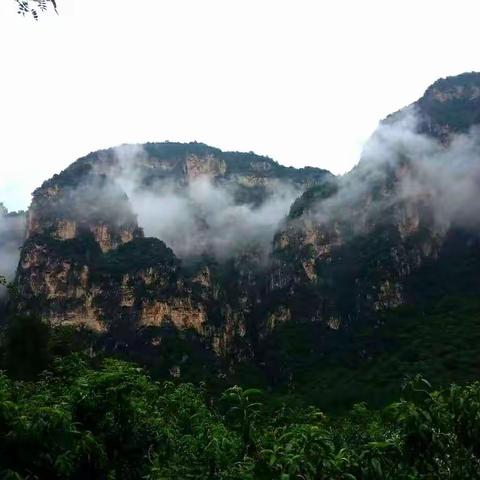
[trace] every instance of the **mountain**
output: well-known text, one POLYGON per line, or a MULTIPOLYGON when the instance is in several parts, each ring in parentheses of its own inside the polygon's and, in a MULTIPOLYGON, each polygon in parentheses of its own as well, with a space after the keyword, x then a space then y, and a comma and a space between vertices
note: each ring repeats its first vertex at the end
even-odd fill
POLYGON ((452 134, 468 132, 470 128, 480 122, 480 91, 477 72, 471 72, 452 77, 443 78, 435 82, 428 88, 423 96, 417 103, 421 118, 419 126, 419 132, 433 136, 445 143, 451 138, 452 134))
POLYGON ((476 301, 480 288, 477 275, 480 253, 478 192, 480 188, 480 158, 478 121, 480 74, 469 73, 435 82, 420 100, 383 120, 366 145, 360 163, 348 174, 309 189, 293 203, 287 220, 275 235, 270 286, 266 309, 279 325, 257 353, 277 382, 293 382, 318 403, 336 408, 339 404, 368 399, 380 404, 397 393, 403 375, 422 372, 438 384, 476 379, 476 345, 470 341, 476 338, 478 313, 476 301))
POLYGON ((453 263, 452 250, 462 256, 467 249, 474 249, 478 244, 480 212, 476 200, 480 186, 479 178, 480 158, 478 130, 474 127, 480 119, 480 74, 469 73, 435 82, 420 100, 384 120, 367 144, 359 164, 345 176, 311 188, 294 202, 287 220, 274 239, 272 290, 284 298, 285 305, 293 304, 306 295, 310 298, 308 309, 303 304, 287 315, 310 320, 321 320, 334 329, 378 318, 377 313, 407 303, 417 302, 427 289, 428 284, 419 289, 417 277, 422 275, 425 265, 440 264, 446 254, 453 263))
MULTIPOLYGON (((431 319, 434 326, 451 320, 442 309, 467 305, 480 292, 477 270, 480 254, 478 195, 480 191, 480 74, 469 73, 436 81, 419 100, 382 120, 366 146, 357 167, 340 178, 316 168, 293 169, 254 154, 225 152, 199 143, 127 145, 86 155, 36 189, 27 217, 27 228, 16 278, 22 312, 34 312, 58 327, 72 326, 94 332, 102 347, 154 365, 163 373, 176 375, 194 371, 193 377, 224 372, 260 376, 271 385, 309 384, 317 379, 322 391, 348 377, 342 365, 376 364, 396 341, 383 334, 392 325, 409 325, 411 335, 419 330, 412 319, 431 319), (409 311, 408 322, 399 321, 405 308, 409 311), (445 299, 455 296, 465 298, 452 303, 445 299)), ((394 351, 405 352, 412 337, 404 335, 394 351)))
POLYGON ((162 349, 162 338, 178 331, 223 357, 232 354, 235 358, 252 357, 252 341, 245 341, 249 312, 260 297, 259 283, 267 268, 271 239, 293 198, 306 188, 332 177, 327 171, 314 168, 297 169, 284 167, 270 159, 253 154, 227 153, 198 143, 184 144, 167 143, 120 147, 91 154, 79 160, 35 190, 28 214, 26 238, 21 254, 17 278, 22 311, 35 311, 56 326, 72 325, 84 327, 106 337, 115 349, 146 351, 162 349), (167 238, 145 237, 143 227, 148 225, 150 230, 163 232, 167 238), (145 224, 137 222, 138 211, 145 224))

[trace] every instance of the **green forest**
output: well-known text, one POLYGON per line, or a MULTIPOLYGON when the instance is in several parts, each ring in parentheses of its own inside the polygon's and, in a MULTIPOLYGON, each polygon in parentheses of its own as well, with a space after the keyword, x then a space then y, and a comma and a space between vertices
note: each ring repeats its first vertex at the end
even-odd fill
POLYGON ((478 302, 468 303, 463 299, 438 303, 422 326, 412 311, 400 311, 378 335, 377 342, 393 336, 398 342, 393 353, 379 352, 374 360, 353 368, 345 354, 343 363, 332 358, 322 369, 317 361, 308 367, 308 331, 303 338, 301 325, 294 329, 298 338, 286 335, 284 340, 291 350, 282 354, 297 368, 296 390, 288 394, 280 388, 250 388, 245 379, 241 386, 214 383, 210 381, 190 383, 178 378, 167 380, 154 376, 144 367, 85 348, 92 339, 82 338, 72 328, 53 329, 46 323, 32 316, 13 316, 2 335, 1 358, 3 371, 0 375, 0 478, 9 479, 272 479, 284 480, 347 479, 464 479, 480 477, 480 383, 467 381, 476 377, 474 348, 478 302), (471 323, 471 341, 464 335, 465 350, 456 361, 448 352, 457 345, 449 341, 466 321, 471 323), (460 384, 437 388, 450 377, 458 379, 460 384), (434 387, 420 374, 414 374, 416 370, 433 375, 434 387), (422 358, 413 358, 415 351, 424 351, 422 358), (305 363, 303 367, 297 363, 301 357, 305 363), (363 398, 373 402, 353 402, 363 398), (401 371, 406 375, 399 381, 401 371))
POLYGON ((313 407, 302 408, 271 401, 268 395, 257 389, 229 388, 219 395, 211 395, 204 385, 154 381, 137 365, 107 358, 94 368, 83 356, 71 355, 57 361, 33 381, 13 380, 5 374, 0 375, 0 462, 2 479, 280 479, 457 479, 480 478, 480 383, 461 387, 453 385, 443 391, 432 391, 427 381, 418 375, 405 383, 402 398, 379 410, 371 410, 361 402, 340 416, 330 416, 313 407))

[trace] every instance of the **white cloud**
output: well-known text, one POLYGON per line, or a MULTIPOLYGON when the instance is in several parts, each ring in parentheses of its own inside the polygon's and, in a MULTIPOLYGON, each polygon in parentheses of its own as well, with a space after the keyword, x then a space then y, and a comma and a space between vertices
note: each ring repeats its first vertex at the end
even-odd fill
MULTIPOLYGON (((5 216, 0 204, 0 276, 4 276, 9 280, 13 280, 20 256, 20 248, 23 241, 25 228, 25 216, 5 216)), ((0 299, 4 294, 6 289, 0 288, 0 299)))
POLYGON ((451 135, 447 146, 431 137, 418 133, 418 116, 415 108, 405 109, 391 121, 382 123, 366 144, 359 164, 353 171, 339 179, 337 193, 315 205, 311 212, 318 222, 344 222, 353 231, 363 233, 378 225, 379 221, 389 217, 389 210, 395 205, 396 215, 420 216, 426 221, 431 216, 430 228, 435 228, 437 233, 446 232, 451 226, 479 230, 480 207, 477 200, 480 189, 480 130, 478 126, 472 127, 468 133, 451 135))
POLYGON ((253 248, 265 259, 270 252, 273 236, 282 221, 288 213, 292 203, 302 191, 292 185, 279 181, 273 182, 266 187, 266 199, 259 207, 252 204, 238 204, 235 198, 236 188, 235 184, 221 184, 206 176, 199 176, 181 188, 172 180, 160 180, 147 188, 143 182, 145 170, 138 167, 146 153, 137 146, 126 145, 115 149, 115 155, 119 162, 119 167, 113 175, 107 170, 100 170, 111 176, 113 181, 127 193, 133 211, 138 217, 139 226, 143 228, 146 235, 156 237, 162 240, 181 258, 186 259, 195 258, 203 254, 208 254, 220 260, 228 259, 240 252, 253 248))

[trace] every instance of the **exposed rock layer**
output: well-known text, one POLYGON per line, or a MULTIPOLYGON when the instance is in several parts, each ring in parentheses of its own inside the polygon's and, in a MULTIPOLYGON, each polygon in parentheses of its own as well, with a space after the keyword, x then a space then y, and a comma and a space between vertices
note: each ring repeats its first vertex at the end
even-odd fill
MULTIPOLYGON (((27 241, 23 247, 17 280, 23 300, 21 307, 39 312, 56 324, 82 325, 101 333, 120 336, 124 341, 148 330, 150 344, 161 348, 162 329, 172 327, 180 331, 190 332, 218 355, 239 360, 253 356, 262 349, 262 341, 280 325, 294 321, 320 322, 331 331, 344 331, 364 322, 377 322, 382 312, 413 300, 411 284, 422 267, 443 257, 446 239, 456 236, 448 255, 475 239, 477 230, 439 223, 430 193, 422 190, 404 196, 405 183, 422 175, 414 158, 397 149, 384 161, 366 156, 354 170, 339 180, 313 167, 298 170, 281 166, 269 159, 252 154, 226 153, 197 143, 185 145, 166 143, 133 147, 129 146, 90 154, 47 182, 35 192, 28 216, 27 241), (272 254, 268 263, 254 247, 219 262, 205 255, 183 264, 161 240, 145 238, 125 193, 114 180, 127 166, 133 167, 142 188, 154 189, 168 181, 180 190, 200 177, 208 176, 215 184, 231 187, 239 204, 262 205, 280 180, 305 191, 293 205, 290 214, 272 240, 272 254)), ((475 73, 436 82, 416 104, 387 118, 383 125, 395 125, 414 109, 417 120, 414 134, 441 149, 448 149, 455 134, 464 133, 480 121, 480 77, 475 73)))

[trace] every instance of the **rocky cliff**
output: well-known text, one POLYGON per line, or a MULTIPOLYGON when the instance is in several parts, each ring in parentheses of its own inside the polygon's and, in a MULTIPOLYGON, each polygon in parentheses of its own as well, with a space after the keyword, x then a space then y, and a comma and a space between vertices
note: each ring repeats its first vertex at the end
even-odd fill
POLYGON ((89 154, 36 189, 27 218, 26 241, 22 249, 16 281, 21 295, 20 309, 36 311, 56 325, 83 327, 109 338, 110 345, 117 349, 147 351, 150 356, 166 350, 165 338, 175 331, 223 359, 268 361, 269 336, 283 325, 298 321, 318 325, 333 339, 362 325, 380 323, 382 312, 406 303, 422 301, 422 279, 435 277, 435 269, 447 258, 452 262, 468 262, 463 252, 476 255, 480 217, 476 199, 480 190, 480 141, 476 126, 480 119, 480 75, 473 73, 436 81, 420 100, 383 120, 366 146, 360 162, 351 172, 339 178, 316 168, 292 169, 255 154, 223 152, 199 143, 183 144, 172 143, 125 146, 89 154))
MULTIPOLYGON (((235 233, 236 219, 262 216, 262 209, 280 189, 299 192, 332 176, 327 172, 312 168, 299 170, 283 167, 269 159, 251 154, 228 153, 196 143, 192 144, 150 144, 142 146, 125 146, 89 155, 46 182, 36 190, 27 216, 26 241, 22 249, 17 278, 22 310, 33 311, 49 319, 52 325, 83 327, 110 338, 116 348, 127 348, 129 344, 141 342, 141 349, 160 349, 163 333, 172 328, 197 339, 206 347, 222 357, 252 357, 252 343, 246 339, 250 313, 261 294, 260 279, 267 267, 266 254, 254 232, 247 232, 248 240, 232 238, 230 244, 239 244, 238 249, 218 259, 211 250, 223 228, 235 233), (180 260, 161 239, 145 237, 126 190, 132 198, 148 198, 148 209, 158 209, 159 216, 152 219, 161 223, 172 207, 172 197, 191 213, 195 232, 191 238, 173 237, 172 249, 185 240, 194 245, 180 260), (203 194, 214 199, 213 205, 202 204, 203 194), (226 212, 226 218, 211 215, 211 209, 226 212), (197 188, 190 197, 185 194, 190 188, 197 188), (191 207, 198 196, 200 203, 191 207)), ((176 216, 173 224, 182 220, 176 216)), ((260 220, 259 229, 266 226, 260 220)))
POLYGON ((384 120, 367 144, 359 164, 345 176, 307 190, 292 206, 288 218, 274 239, 273 265, 270 283, 270 294, 281 297, 288 316, 325 322, 332 329, 347 328, 365 321, 379 321, 378 313, 418 299, 422 289, 413 292, 409 287, 426 263, 435 263, 444 252, 444 244, 453 237, 464 239, 455 243, 459 257, 466 248, 478 244, 480 212, 476 199, 480 189, 480 152, 478 145, 480 137, 476 126, 480 119, 479 87, 480 74, 473 73, 436 81, 420 100, 384 120))

